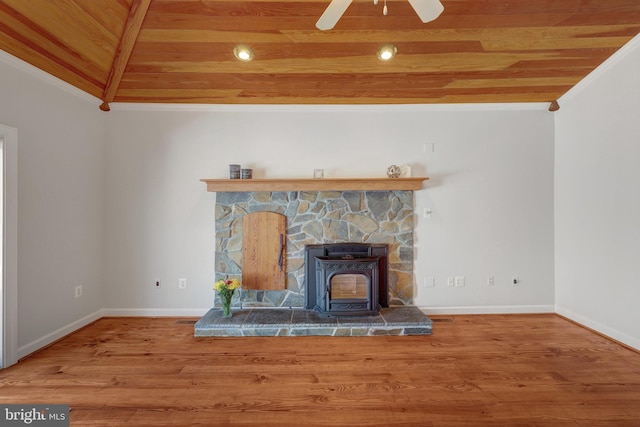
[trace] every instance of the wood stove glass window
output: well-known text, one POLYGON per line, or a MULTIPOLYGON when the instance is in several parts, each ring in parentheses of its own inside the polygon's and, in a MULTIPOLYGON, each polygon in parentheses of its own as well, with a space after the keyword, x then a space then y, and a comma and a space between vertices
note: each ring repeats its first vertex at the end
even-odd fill
POLYGON ((330 278, 330 295, 331 300, 341 300, 350 299, 348 300, 358 299, 367 300, 369 296, 368 291, 369 287, 367 277, 361 274, 337 274, 330 278))

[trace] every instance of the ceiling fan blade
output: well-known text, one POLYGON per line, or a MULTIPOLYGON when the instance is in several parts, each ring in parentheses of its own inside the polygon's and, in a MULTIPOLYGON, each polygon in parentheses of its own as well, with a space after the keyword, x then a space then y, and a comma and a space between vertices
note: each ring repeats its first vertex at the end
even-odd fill
POLYGON ((316 27, 321 30, 329 30, 333 28, 342 16, 350 4, 351 4, 352 0, 332 0, 319 19, 316 24, 316 27))
POLYGON ((410 4, 413 8, 423 23, 426 23, 435 20, 444 11, 444 7, 439 0, 408 0, 410 4))

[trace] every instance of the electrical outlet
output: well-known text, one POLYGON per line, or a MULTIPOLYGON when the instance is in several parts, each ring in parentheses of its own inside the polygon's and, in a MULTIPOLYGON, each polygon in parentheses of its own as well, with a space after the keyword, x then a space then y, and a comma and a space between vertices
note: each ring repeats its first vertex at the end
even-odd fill
POLYGON ((447 286, 449 287, 453 287, 454 285, 454 278, 450 276, 448 277, 447 278, 447 286))
POLYGON ((154 287, 159 288, 160 288, 160 281, 159 279, 155 279, 154 282, 154 287))
POLYGON ((464 287, 465 285, 465 277, 463 276, 456 276, 454 282, 455 280, 455 286, 458 287, 464 287))
POLYGON ((494 286, 495 284, 495 277, 493 276, 488 276, 487 279, 487 285, 490 286, 494 286))
POLYGON ((178 281, 178 287, 181 289, 186 289, 187 285, 187 279, 185 278, 180 278, 178 281))
POLYGON ((518 276, 513 276, 512 281, 512 286, 519 286, 520 280, 518 276))
POLYGON ((75 287, 75 298, 80 298, 82 296, 82 292, 83 290, 81 285, 75 287))
POLYGON ((423 287, 426 288, 431 288, 435 287, 435 278, 431 276, 426 276, 428 277, 424 277, 423 282, 423 287))

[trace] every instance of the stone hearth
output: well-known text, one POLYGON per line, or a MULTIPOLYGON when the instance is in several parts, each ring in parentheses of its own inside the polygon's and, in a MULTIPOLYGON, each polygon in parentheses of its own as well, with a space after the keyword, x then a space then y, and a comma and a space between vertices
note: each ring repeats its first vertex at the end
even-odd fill
POLYGON ((198 337, 283 336, 336 336, 431 335, 432 331, 432 321, 416 307, 410 306, 383 308, 377 315, 334 318, 321 316, 315 311, 300 309, 234 309, 232 317, 222 317, 222 309, 216 308, 212 309, 196 323, 194 335, 198 337))

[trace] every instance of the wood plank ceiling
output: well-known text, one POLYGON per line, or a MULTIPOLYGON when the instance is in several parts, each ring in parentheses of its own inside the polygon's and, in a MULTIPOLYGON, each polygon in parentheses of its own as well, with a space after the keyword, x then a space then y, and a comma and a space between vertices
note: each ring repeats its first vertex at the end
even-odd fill
POLYGON ((317 31, 315 24, 330 0, 0 0, 0 48, 106 102, 101 107, 108 110, 108 102, 150 103, 275 104, 370 104, 536 102, 553 102, 640 32, 640 0, 442 0, 445 10, 437 20, 423 25, 406 0, 388 0, 388 16, 382 16, 382 0, 375 6, 372 0, 355 0, 332 31, 317 31), (397 45, 398 55, 388 63, 377 60, 376 51, 384 42, 397 45), (251 46, 256 56, 252 62, 237 61, 232 52, 238 42, 251 46))

